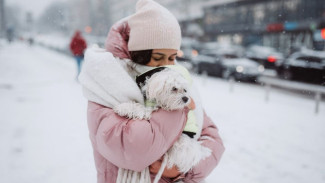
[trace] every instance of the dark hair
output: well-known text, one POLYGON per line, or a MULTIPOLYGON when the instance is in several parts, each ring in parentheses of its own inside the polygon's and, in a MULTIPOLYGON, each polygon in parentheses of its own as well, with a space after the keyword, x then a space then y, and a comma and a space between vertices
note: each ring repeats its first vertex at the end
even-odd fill
POLYGON ((152 50, 148 50, 134 51, 130 51, 131 60, 136 63, 138 64, 145 65, 149 63, 151 59, 152 51, 154 50, 150 49, 152 50))

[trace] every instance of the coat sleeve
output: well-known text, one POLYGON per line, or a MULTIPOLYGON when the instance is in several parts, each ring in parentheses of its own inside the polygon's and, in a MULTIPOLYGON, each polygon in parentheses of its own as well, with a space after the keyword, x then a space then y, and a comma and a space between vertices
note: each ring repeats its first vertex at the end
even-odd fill
POLYGON ((216 126, 206 114, 204 114, 204 122, 202 130, 201 136, 198 141, 202 141, 203 146, 210 148, 212 150, 212 154, 210 156, 203 160, 191 170, 186 174, 184 181, 187 183, 195 183, 200 182, 206 178, 218 164, 225 150, 222 140, 219 135, 218 133, 218 129, 216 126))
MULTIPOLYGON (((109 161, 119 167, 129 169, 136 171, 140 171, 160 158, 168 150, 181 134, 187 119, 187 109, 175 111, 169 111, 160 110, 153 112, 150 120, 133 120, 124 118, 119 116, 110 108, 103 108, 100 110, 93 111, 87 116, 91 118, 95 117, 100 124, 99 124, 95 138, 97 149, 100 154, 109 161)), ((87 120, 94 121, 93 119, 89 119, 87 120)))

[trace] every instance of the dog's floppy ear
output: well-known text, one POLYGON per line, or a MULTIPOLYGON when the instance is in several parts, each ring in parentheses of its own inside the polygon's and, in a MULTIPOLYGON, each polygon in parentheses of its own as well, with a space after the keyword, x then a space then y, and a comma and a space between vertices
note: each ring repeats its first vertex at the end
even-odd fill
POLYGON ((160 73, 155 73, 152 77, 147 80, 146 79, 145 90, 147 99, 151 100, 156 98, 159 94, 159 93, 164 92, 164 87, 166 80, 167 75, 163 73, 165 72, 158 72, 160 73))

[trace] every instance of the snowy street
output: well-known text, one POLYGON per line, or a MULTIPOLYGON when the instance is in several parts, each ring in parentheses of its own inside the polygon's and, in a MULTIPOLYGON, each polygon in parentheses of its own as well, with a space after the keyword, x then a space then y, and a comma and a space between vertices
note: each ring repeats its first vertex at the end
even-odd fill
MULTIPOLYGON (((96 171, 94 166, 91 143, 88 137, 86 118, 87 101, 82 95, 81 87, 75 79, 77 67, 73 58, 38 46, 30 47, 27 43, 17 42, 9 44, 0 41, 0 108, 1 112, 0 145, 0 183, 96 183, 96 171)), ((226 150, 218 166, 207 179, 207 183, 325 183, 325 104, 323 100, 320 104, 319 114, 314 114, 314 102, 312 98, 277 89, 272 89, 269 102, 265 102, 264 98, 265 92, 263 87, 254 84, 236 83, 231 93, 229 89, 229 83, 218 78, 196 76, 195 81, 198 85, 205 110, 218 127, 220 134, 223 139, 226 150)))

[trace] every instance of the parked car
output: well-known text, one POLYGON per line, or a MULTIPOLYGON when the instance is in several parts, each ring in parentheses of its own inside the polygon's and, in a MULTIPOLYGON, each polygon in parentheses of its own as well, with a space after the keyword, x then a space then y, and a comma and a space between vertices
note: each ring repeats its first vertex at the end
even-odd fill
POLYGON ((276 51, 274 48, 270 47, 255 45, 253 45, 248 48, 246 52, 246 57, 257 62, 257 63, 261 64, 266 68, 275 69, 276 65, 275 66, 276 62, 281 62, 283 59, 284 58, 282 53, 276 51))
POLYGON ((192 60, 193 66, 195 69, 197 73, 202 74, 200 73, 206 72, 208 75, 221 77, 222 75, 222 67, 219 59, 218 58, 204 55, 198 55, 198 56, 193 58, 192 60))
POLYGON ((246 81, 255 81, 257 77, 259 77, 262 72, 264 72, 264 66, 253 61, 249 59, 243 57, 244 53, 244 49, 240 46, 232 45, 228 45, 220 46, 219 44, 219 47, 215 49, 206 49, 201 51, 200 54, 209 56, 215 58, 218 62, 219 67, 221 67, 221 73, 219 72, 217 76, 224 77, 222 78, 228 79, 232 77, 233 78, 237 80, 246 81))
POLYGON ((287 58, 283 63, 279 63, 277 66, 277 72, 279 76, 279 77, 290 80, 297 80, 309 82, 314 83, 320 83, 325 84, 325 52, 323 51, 317 51, 305 49, 302 49, 302 50, 294 53, 287 58))
POLYGON ((222 60, 221 65, 222 63, 222 77, 226 79, 228 79, 232 77, 236 80, 245 81, 251 81, 255 82, 258 77, 264 72, 264 66, 246 58, 242 58, 236 57, 233 54, 230 58, 228 54, 228 57, 223 59, 222 60))

